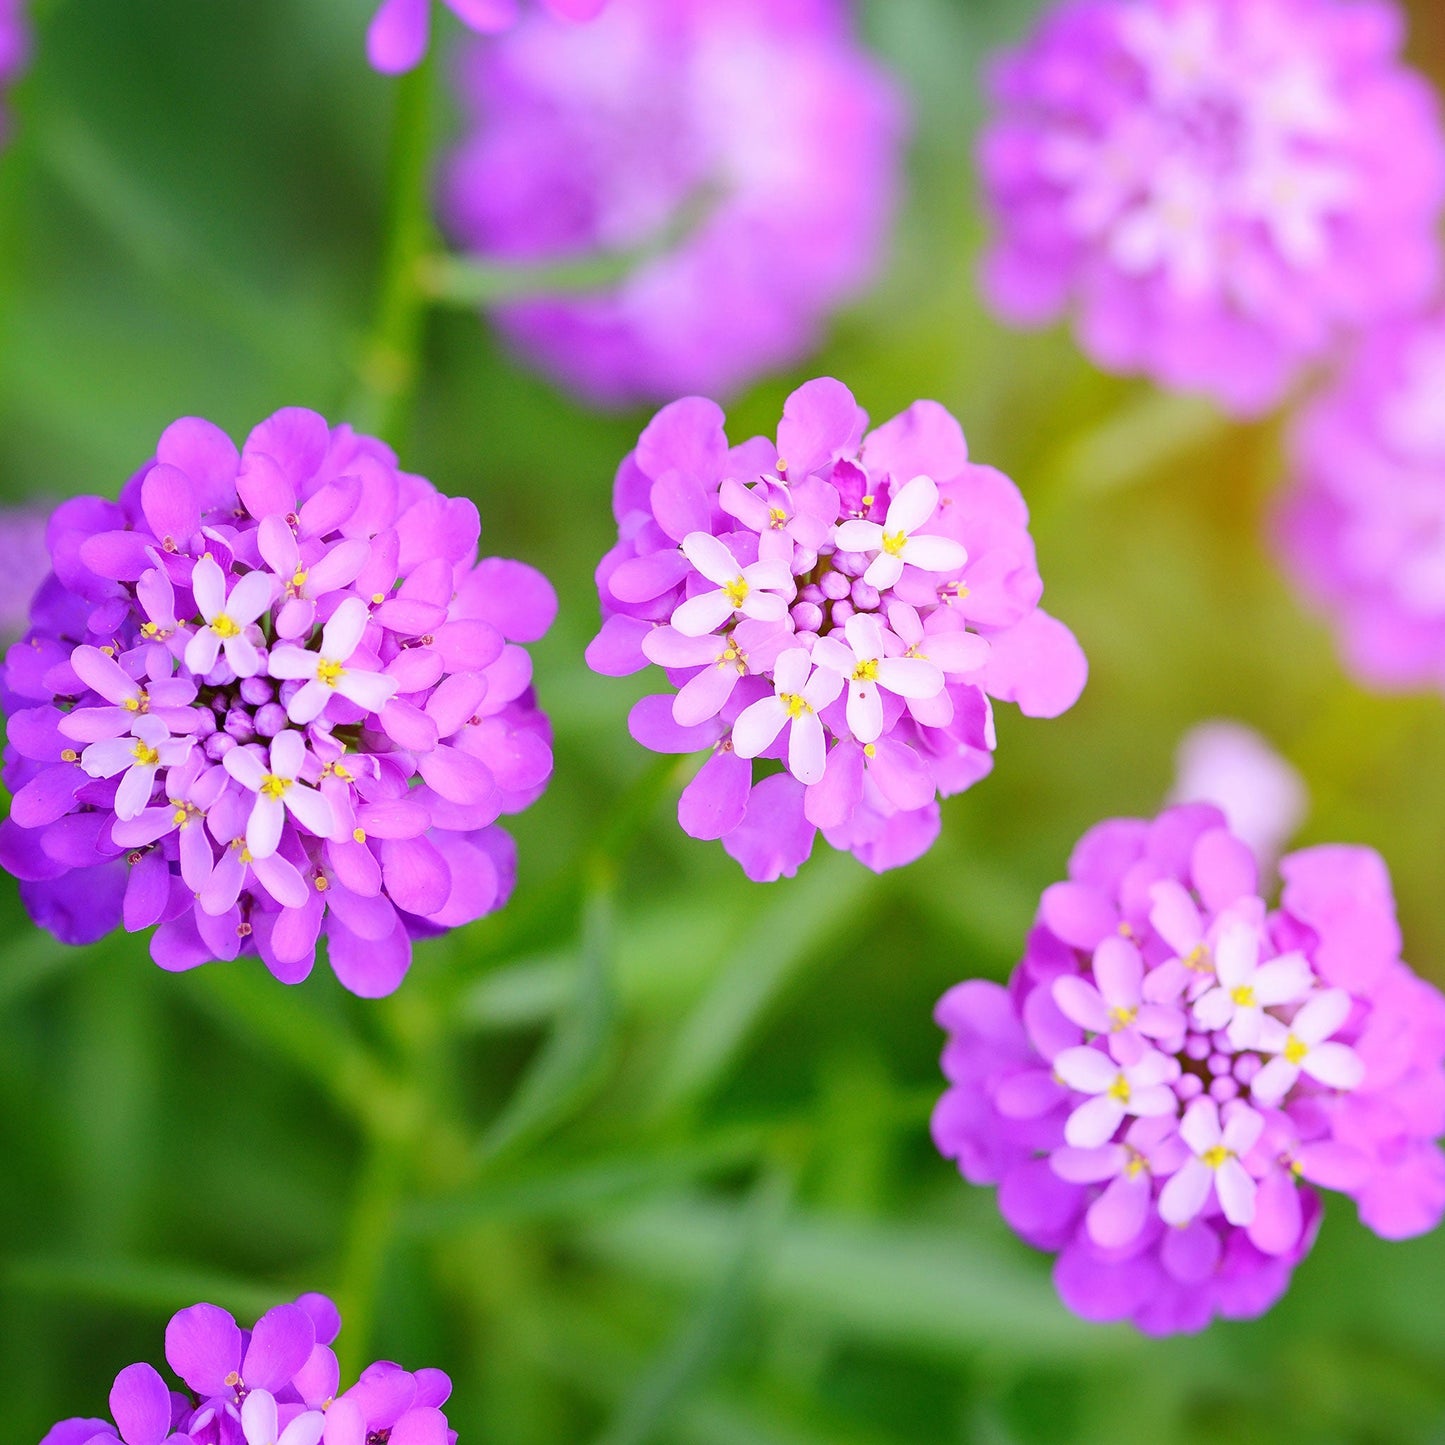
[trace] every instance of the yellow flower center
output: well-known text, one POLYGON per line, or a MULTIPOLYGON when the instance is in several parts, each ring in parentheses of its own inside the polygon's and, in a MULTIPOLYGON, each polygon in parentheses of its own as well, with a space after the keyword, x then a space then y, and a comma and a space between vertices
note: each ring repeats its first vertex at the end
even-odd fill
POLYGON ((740 676, 747 673, 747 657, 737 646, 734 640, 730 638, 723 651, 716 660, 718 667, 725 669, 730 666, 735 667, 740 676))
POLYGON ((341 664, 325 659, 318 662, 316 677, 323 685, 334 688, 344 673, 344 669, 341 664))
POLYGON ((147 638, 152 639, 158 638, 161 634, 160 628, 153 622, 148 621, 142 625, 140 630, 142 635, 147 638))
POLYGON ((1138 1007, 1116 1007, 1109 1009, 1109 1018, 1112 1030, 1116 1031, 1127 1027, 1132 1024, 1137 1017, 1138 1007))
POLYGON ((123 702, 124 709, 131 712, 138 712, 142 709, 139 699, 135 698, 127 698, 123 702))
POLYGON ((1241 985, 1232 989, 1230 995, 1233 1002, 1239 1007, 1256 1007, 1256 999, 1254 990, 1251 986, 1241 985))
POLYGON ((1284 1056, 1291 1065, 1299 1065, 1308 1053, 1308 1045, 1291 1033, 1287 1037, 1283 1051, 1284 1056))
POLYGON ((1128 1148, 1128 1158, 1123 1172, 1128 1179, 1133 1180, 1148 1169, 1147 1162, 1143 1155, 1132 1148, 1128 1148))
POLYGON ((221 639, 231 639, 241 634, 241 627, 226 614, 220 613, 209 623, 210 627, 221 639))
POLYGON ((800 694, 783 693, 778 695, 780 700, 785 706, 789 719, 796 719, 804 715, 813 713, 814 709, 800 694))
POLYGON ((723 589, 734 608, 741 608, 750 591, 749 585, 741 575, 725 585, 723 589))
POLYGON ((854 682, 877 682, 879 670, 879 659, 868 659, 858 663, 851 676, 854 682))
POLYGON ((294 589, 299 589, 305 584, 307 577, 307 571, 298 565, 293 574, 290 585, 294 589))
POLYGON ((159 752, 138 738, 133 745, 132 753, 138 764, 142 766, 153 766, 159 763, 159 752))
POLYGON ((784 527, 787 520, 786 514, 781 508, 775 507, 769 508, 769 516, 770 524, 773 529, 780 529, 784 527))
POLYGON ((882 548, 885 553, 891 556, 897 557, 901 556, 908 539, 907 533, 902 531, 891 533, 884 531, 882 538, 882 548))
POLYGON ((1182 960, 1186 967, 1193 971, 1200 972, 1208 972, 1210 968, 1208 948, 1202 943, 1194 947, 1182 960))
POLYGON ((1131 1088, 1125 1076, 1121 1072, 1108 1089, 1108 1096, 1127 1106, 1131 1098, 1131 1088))
POLYGON ((263 777, 259 791, 264 796, 280 800, 292 784, 293 780, 272 774, 268 774, 263 777))
POLYGON ((1214 1145, 1203 1153, 1200 1158, 1210 1169, 1217 1170, 1231 1157, 1231 1152, 1222 1145, 1214 1145))
POLYGON ((868 743, 864 747, 863 751, 866 757, 871 758, 876 757, 877 753, 876 745, 872 743, 868 743))

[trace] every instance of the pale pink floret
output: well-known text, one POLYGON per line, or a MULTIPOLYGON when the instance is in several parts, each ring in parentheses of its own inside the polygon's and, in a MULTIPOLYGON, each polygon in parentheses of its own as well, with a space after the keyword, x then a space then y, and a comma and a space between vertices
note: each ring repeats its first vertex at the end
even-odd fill
POLYGON ((1168 1005, 1146 1002, 1143 997, 1144 963, 1137 947, 1117 934, 1101 941, 1092 961, 1093 982, 1078 974, 1062 975, 1053 982, 1052 997, 1063 1015, 1090 1033, 1108 1037, 1110 1051, 1118 1061, 1133 1061, 1145 1048, 1144 1040, 1182 1037, 1185 1021, 1181 1010, 1168 1005))
POLYGON ((1097 1048, 1080 1045, 1061 1051, 1053 1062, 1054 1071, 1069 1088, 1094 1096, 1072 1111, 1065 1126, 1065 1142, 1077 1148, 1094 1148, 1108 1141, 1126 1117, 1172 1116, 1176 1111, 1178 1099, 1169 1085, 1180 1075, 1177 1060, 1152 1049, 1130 1065, 1122 1065, 1097 1048))
POLYGON ((1078 1185, 1107 1184, 1086 1210, 1085 1223, 1090 1237, 1103 1248, 1120 1248, 1136 1238, 1150 1217, 1154 1180, 1171 1174, 1187 1156, 1187 1146, 1180 1140, 1174 1117, 1158 1116, 1134 1120, 1121 1142, 1113 1142, 1089 1149, 1065 1145, 1050 1151, 1050 1167, 1059 1178, 1078 1185))
POLYGON ((368 713, 378 712, 398 691, 397 680, 373 670, 346 667, 360 645, 369 620, 369 609, 360 598, 351 597, 342 602, 323 629, 319 652, 288 644, 271 650, 267 668, 273 679, 305 679, 304 685, 289 702, 286 714, 292 723, 304 726, 320 716, 333 694, 349 700, 368 713))
POLYGON ((827 668, 814 669, 807 650, 793 647, 779 656, 774 669, 774 695, 755 702, 740 714, 733 728, 733 746, 738 756, 748 760, 757 756, 773 742, 784 727, 791 722, 788 750, 788 770, 801 782, 812 785, 822 778, 826 762, 826 742, 818 712, 835 700, 843 688, 842 678, 827 668))
POLYGON ((281 1431, 277 1406, 274 1396, 264 1389, 254 1389, 248 1392, 241 1406, 241 1424, 246 1445, 317 1445, 326 1429, 326 1416, 319 1410, 308 1410, 296 1416, 281 1431))
POLYGON ((1248 1226, 1254 1218, 1257 1184, 1241 1161, 1258 1140, 1265 1122, 1255 1110, 1237 1102, 1226 1108, 1222 1125, 1217 1103, 1209 1097, 1197 1098, 1186 1110, 1178 1132, 1193 1154, 1164 1185, 1159 1198, 1159 1214, 1167 1224, 1183 1226, 1199 1215, 1214 1192, 1225 1217, 1232 1225, 1248 1226))
POLYGON ((1200 995, 1193 1004, 1195 1019, 1207 1031, 1226 1029, 1232 1048, 1243 1051, 1256 1047, 1267 1017, 1264 1009, 1301 1002, 1312 990, 1315 982, 1313 972, 1303 954, 1295 951, 1262 964, 1258 961, 1261 938, 1261 928, 1241 918, 1230 921, 1219 931, 1214 948, 1216 985, 1200 995))
POLYGON ((938 696, 946 685, 942 671, 932 662, 916 656, 886 656, 883 628, 875 614, 856 613, 845 622, 846 644, 834 634, 820 639, 813 647, 813 662, 835 672, 847 683, 848 697, 846 713, 849 729, 857 741, 866 744, 876 741, 883 733, 884 717, 881 690, 908 699, 930 699, 938 696))
POLYGON ((305 743, 300 733, 287 729, 276 736, 271 743, 268 769, 263 752, 256 746, 236 747, 227 752, 222 762, 228 774, 256 796, 245 834, 247 848, 254 858, 266 858, 275 853, 281 837, 285 814, 288 810, 299 825, 319 838, 329 838, 336 830, 335 818, 327 800, 314 788, 298 780, 307 760, 305 743))
POLYGON ((165 670, 172 665, 167 655, 160 677, 148 677, 141 683, 116 662, 113 656, 99 647, 83 644, 73 649, 69 664, 78 677, 112 706, 78 708, 64 715, 58 723, 59 732, 76 742, 88 743, 126 734, 137 716, 147 712, 161 717, 171 732, 189 733, 196 727, 195 714, 191 706, 197 694, 194 684, 169 676, 165 670))
POLYGON ((257 530, 257 547, 262 558, 276 575, 281 585, 281 600, 276 612, 276 635, 284 639, 302 637, 314 623, 317 600, 352 583, 366 566, 371 556, 370 543, 360 538, 347 538, 328 545, 309 566, 305 566, 296 533, 285 517, 273 515, 262 519, 257 530))
POLYGON ((203 624, 187 643, 184 655, 185 666, 198 677, 211 672, 222 649, 231 668, 238 678, 252 677, 263 669, 262 657, 248 631, 270 605, 275 592, 275 580, 263 572, 251 572, 240 578, 227 596, 225 574, 209 553, 197 562, 192 573, 191 586, 203 624))
POLYGON ((191 737, 173 737, 164 720, 147 714, 136 716, 129 737, 101 739, 88 746, 80 756, 80 765, 90 777, 106 778, 125 773, 117 789, 114 807, 117 818, 123 821, 137 816, 149 802, 158 770, 162 767, 170 768, 184 762, 193 744, 191 737))
POLYGON ((1252 1082, 1252 1095, 1260 1102, 1271 1106, 1282 1100, 1302 1074, 1331 1089, 1352 1090, 1363 1082, 1364 1066, 1358 1054, 1346 1044, 1326 1041, 1345 1025, 1354 1004, 1348 992, 1337 987, 1314 994, 1288 1025, 1271 1016, 1264 1019, 1256 1048, 1273 1055, 1252 1082))
POLYGON ((928 476, 916 476, 892 498, 883 525, 860 519, 844 522, 837 529, 837 545, 842 550, 877 554, 863 575, 864 582, 882 591, 897 584, 907 564, 929 572, 952 572, 966 565, 967 553, 961 544, 947 537, 915 534, 938 510, 939 496, 936 484, 928 476))
POLYGON ((737 615, 759 621, 782 622, 787 615, 787 604, 796 590, 790 566, 780 560, 761 560, 746 567, 740 566, 727 546, 710 533, 690 532, 680 546, 685 556, 703 577, 717 585, 716 590, 700 593, 683 602, 672 614, 671 626, 686 637, 704 636, 737 615))
POLYGON ((672 706, 674 720, 682 727, 697 726, 717 715, 727 704, 740 678, 750 673, 761 674, 771 669, 783 645, 793 640, 793 634, 781 625, 745 621, 724 635, 706 634, 700 637, 689 637, 668 626, 653 628, 643 639, 642 650, 648 660, 666 668, 704 668, 681 687, 672 706))

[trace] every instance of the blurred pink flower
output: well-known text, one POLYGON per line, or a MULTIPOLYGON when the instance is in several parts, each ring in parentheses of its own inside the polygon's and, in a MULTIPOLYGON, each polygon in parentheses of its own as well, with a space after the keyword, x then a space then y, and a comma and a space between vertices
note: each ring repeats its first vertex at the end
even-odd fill
MULTIPOLYGON (((374 69, 387 74, 404 73, 419 64, 426 54, 430 39, 431 0, 383 0, 372 20, 367 37, 368 58, 374 69)), ((519 0, 441 0, 463 24, 480 34, 501 32, 516 23, 520 13, 519 0)), ((609 0, 539 0, 548 10, 558 17, 585 21, 598 15, 609 0)))

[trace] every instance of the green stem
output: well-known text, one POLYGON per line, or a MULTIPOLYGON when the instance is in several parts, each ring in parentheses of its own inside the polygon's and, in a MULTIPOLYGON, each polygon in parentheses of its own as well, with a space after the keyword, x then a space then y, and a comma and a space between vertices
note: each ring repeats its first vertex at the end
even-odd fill
POLYGON ((416 388, 427 301, 420 287, 421 260, 435 248, 428 206, 428 180, 431 149, 432 91, 432 63, 429 59, 398 81, 388 190, 390 207, 377 313, 359 363, 360 388, 348 410, 358 427, 396 444, 405 430, 416 388))

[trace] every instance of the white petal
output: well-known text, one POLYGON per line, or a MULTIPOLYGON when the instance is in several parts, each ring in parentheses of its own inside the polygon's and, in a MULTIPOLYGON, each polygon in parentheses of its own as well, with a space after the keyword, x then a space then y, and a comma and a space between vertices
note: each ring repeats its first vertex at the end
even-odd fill
POLYGON ((91 778, 109 778, 135 764, 134 741, 129 737, 100 740, 85 748, 79 759, 82 768, 91 778))
POLYGON ((137 816, 149 803, 157 770, 155 765, 136 764, 127 770, 117 790, 114 807, 117 819, 126 820, 137 816))
MULTIPOLYGON (((1227 1032, 1230 1045, 1237 1052, 1254 1049, 1259 1044, 1264 1016, 1260 1008, 1253 1006, 1241 1006, 1236 1008, 1233 1018, 1229 1020, 1227 1032)), ((1207 1027, 1219 1027, 1216 1025, 1207 1025, 1207 1027)))
POLYGON ((674 699, 672 711, 674 719, 681 727, 697 726, 718 714, 731 695, 739 676, 735 667, 713 665, 705 668, 683 685, 674 699))
POLYGON ((738 611, 747 617, 762 622, 780 622, 788 615, 788 602, 776 593, 752 590, 747 595, 738 611))
POLYGON ((812 648, 811 656, 815 665, 829 669, 846 678, 850 676, 857 664, 857 659, 852 651, 835 636, 831 635, 819 639, 812 648))
POLYGON ((1126 1112, 1138 1117, 1160 1117, 1176 1114, 1178 1107, 1178 1099, 1171 1088, 1161 1084, 1133 1088, 1126 1112))
POLYGON ((1314 976, 1309 964, 1302 954, 1290 953, 1266 963, 1257 970, 1252 985, 1258 1002, 1263 1008, 1294 1002, 1304 997, 1313 985, 1314 976))
POLYGON ((1060 1178, 1067 1182, 1084 1184, 1100 1182, 1112 1178, 1123 1169, 1128 1159, 1128 1154, 1123 1145, 1107 1145, 1102 1147, 1086 1149, 1065 1146, 1054 1149, 1049 1156, 1050 1168, 1060 1178))
POLYGON ((305 740, 299 732, 287 729, 277 734, 271 743, 270 750, 271 771, 279 777, 293 779, 299 775, 306 759, 305 740))
POLYGON ((855 613, 846 621, 844 630, 847 642, 858 661, 877 660, 883 656, 882 626, 876 615, 869 613, 855 613))
POLYGON ((786 650, 777 657, 773 668, 776 692, 796 694, 801 693, 808 681, 812 664, 808 651, 804 648, 799 647, 786 650))
POLYGON ((1101 1146, 1110 1140, 1125 1117, 1125 1110, 1118 1100, 1106 1093, 1099 1093, 1071 1113, 1065 1125, 1065 1140, 1072 1147, 1085 1149, 1101 1146))
POLYGON ((278 1431, 278 1414, 274 1397, 264 1389, 257 1389, 249 1392, 241 1408, 241 1421, 248 1445, 275 1445, 278 1431))
POLYGON ((1232 989, 1250 983, 1258 959, 1259 937, 1254 928, 1242 923, 1226 925, 1217 938, 1214 949, 1216 975, 1225 989, 1232 989))
POLYGON ((395 679, 376 672, 364 670, 348 670, 338 679, 335 690, 342 696, 368 712, 376 712, 398 691, 399 685, 395 679))
POLYGON ((835 538, 837 548, 842 551, 862 553, 882 549, 883 528, 879 524, 863 520, 851 520, 838 525, 835 538))
POLYGON ((284 794, 284 805, 303 826, 318 837, 329 838, 336 832, 335 816, 325 797, 318 791, 303 784, 293 784, 284 794))
POLYGON ((1364 1075, 1364 1066, 1358 1054, 1346 1045, 1330 1041, 1312 1047, 1301 1062, 1301 1071, 1329 1087, 1345 1090, 1355 1089, 1362 1082, 1364 1075))
POLYGON ((80 645, 73 649, 70 660, 72 669, 91 688, 112 704, 121 705, 127 700, 134 701, 139 695, 139 686, 112 658, 95 646, 80 645))
POLYGON ((278 680, 309 679, 315 678, 321 659, 319 654, 295 645, 283 644, 271 650, 268 657, 268 672, 271 677, 278 680))
POLYGON ((244 787, 253 792, 258 791, 267 772, 267 768, 260 753, 250 746, 234 747, 224 755, 222 764, 226 772, 244 787))
POLYGON ((962 568, 968 560, 966 549, 953 539, 929 534, 910 536, 905 543, 901 555, 904 562, 925 571, 940 573, 956 571, 962 568))
POLYGON ((1255 1207, 1256 1183, 1237 1158, 1229 1158, 1223 1162, 1215 1172, 1215 1187, 1223 1213, 1230 1223, 1240 1226, 1247 1226, 1254 1219, 1255 1207))
POLYGON ((820 711, 833 702, 842 691, 845 684, 843 678, 831 669, 816 669, 802 689, 803 696, 816 711, 820 711))
POLYGON ((1080 1027, 1095 1033, 1107 1033, 1111 1022, 1107 1005, 1097 989, 1077 975, 1070 974, 1055 978, 1051 990, 1055 1004, 1066 1017, 1080 1027))
POLYGON ((681 549, 688 560, 706 579, 721 586, 733 581, 742 574, 742 569, 727 547, 717 538, 709 533, 698 531, 687 534, 681 545, 681 549))
MULTIPOLYGON (((201 615, 208 621, 223 612, 226 600, 224 574, 213 557, 207 553, 194 565, 191 578, 191 588, 201 615)), ((193 669, 193 671, 203 671, 207 669, 193 669)))
POLYGON ((1333 1035, 1344 1023, 1352 1008, 1351 996, 1344 989, 1336 988, 1322 991, 1310 998, 1290 1024, 1291 1031, 1308 1045, 1317 1044, 1333 1035))
POLYGON ((369 612, 365 603, 358 597, 349 597, 342 602, 323 628, 321 655, 333 662, 346 663, 360 644, 369 618, 369 612))
POLYGON ((1161 1218, 1168 1224, 1177 1225, 1187 1224, 1201 1211, 1209 1196, 1214 1180, 1214 1172, 1199 1160, 1191 1158, 1173 1175, 1167 1180, 1160 1194, 1158 1207, 1161 1218))
POLYGON ((314 679, 305 684, 292 698, 287 707, 288 720, 299 726, 304 726, 315 720, 324 709, 332 694, 333 690, 318 680, 314 679))
MULTIPOLYGON (((285 810, 280 800, 265 794, 257 793, 246 831, 246 846, 253 857, 261 858, 269 856, 275 852, 279 844, 284 822, 285 810)), ((229 757, 240 749, 233 749, 229 757)))
POLYGON ((1229 993, 1224 988, 1212 987, 1192 1004, 1192 1008, 1197 1022, 1202 1029, 1210 1032, 1224 1027, 1233 1016, 1235 1006, 1229 993))
POLYGON ((228 662, 238 678, 245 678, 254 676, 261 672, 263 665, 261 655, 251 640, 244 634, 224 639, 222 645, 228 662))
POLYGON ((1200 1098, 1192 1102, 1186 1111, 1180 1125, 1179 1133, 1194 1154, 1201 1155, 1220 1144, 1222 1133, 1216 1104, 1211 1098, 1200 1098))
POLYGON ((943 673, 931 662, 921 658, 883 658, 879 664, 878 679, 881 685, 894 694, 907 698, 922 699, 932 698, 942 691, 945 684, 943 673))
POLYGON ((1251 1096, 1255 1102, 1271 1106, 1277 1104, 1292 1088, 1300 1071, 1281 1054, 1270 1060, 1253 1079, 1250 1086, 1251 1096))
POLYGON ((891 588, 901 577, 904 565, 901 558, 882 551, 872 562, 864 573, 863 581, 881 591, 891 588))
POLYGON ((883 709, 878 687, 872 683, 849 682, 846 709, 848 727, 857 741, 865 745, 876 741, 883 731, 883 709))
POLYGON ((1119 1073, 1117 1065, 1097 1048, 1078 1046, 1063 1050, 1055 1058, 1053 1064, 1054 1072, 1071 1088, 1087 1093, 1097 1094, 1108 1090, 1117 1080, 1119 1073))
POLYGON ((938 507, 938 488, 931 478, 921 475, 915 477, 893 496, 887 512, 886 529, 890 533, 902 532, 911 533, 931 518, 938 507))
POLYGON ((215 665, 220 649, 221 639, 210 627, 203 627, 191 637, 185 648, 184 661, 186 668, 198 677, 204 677, 215 665))
POLYGON ((657 626, 645 635, 641 644, 643 653, 651 662, 666 667, 689 667, 715 662, 722 649, 720 642, 705 635, 698 637, 687 636, 668 626, 657 626))
POLYGON ((792 720, 788 750, 788 770, 800 781, 808 785, 819 782, 823 776, 826 759, 826 746, 822 724, 814 713, 805 713, 792 720))
POLYGON ((677 607, 670 618, 671 625, 677 632, 689 637, 697 637, 710 633, 733 616, 736 610, 728 594, 720 589, 690 597, 677 607))
POLYGON ((743 759, 755 758, 772 743, 788 719, 787 709, 774 697, 761 699, 744 710, 733 725, 732 735, 734 750, 743 759))
POLYGON ((267 610, 276 591, 276 579, 266 572, 254 571, 245 575, 237 582, 225 604, 226 614, 239 625, 245 626, 255 621, 267 610))
POLYGON ((1242 1101, 1235 1100, 1226 1105, 1224 1111, 1224 1125, 1221 1137, 1222 1145, 1232 1153, 1243 1156, 1252 1149, 1263 1131, 1265 1122, 1263 1116, 1242 1101))
POLYGON ((741 574, 751 589, 755 589, 790 592, 794 589, 794 576, 788 565, 780 560, 761 560, 745 568, 741 574))

